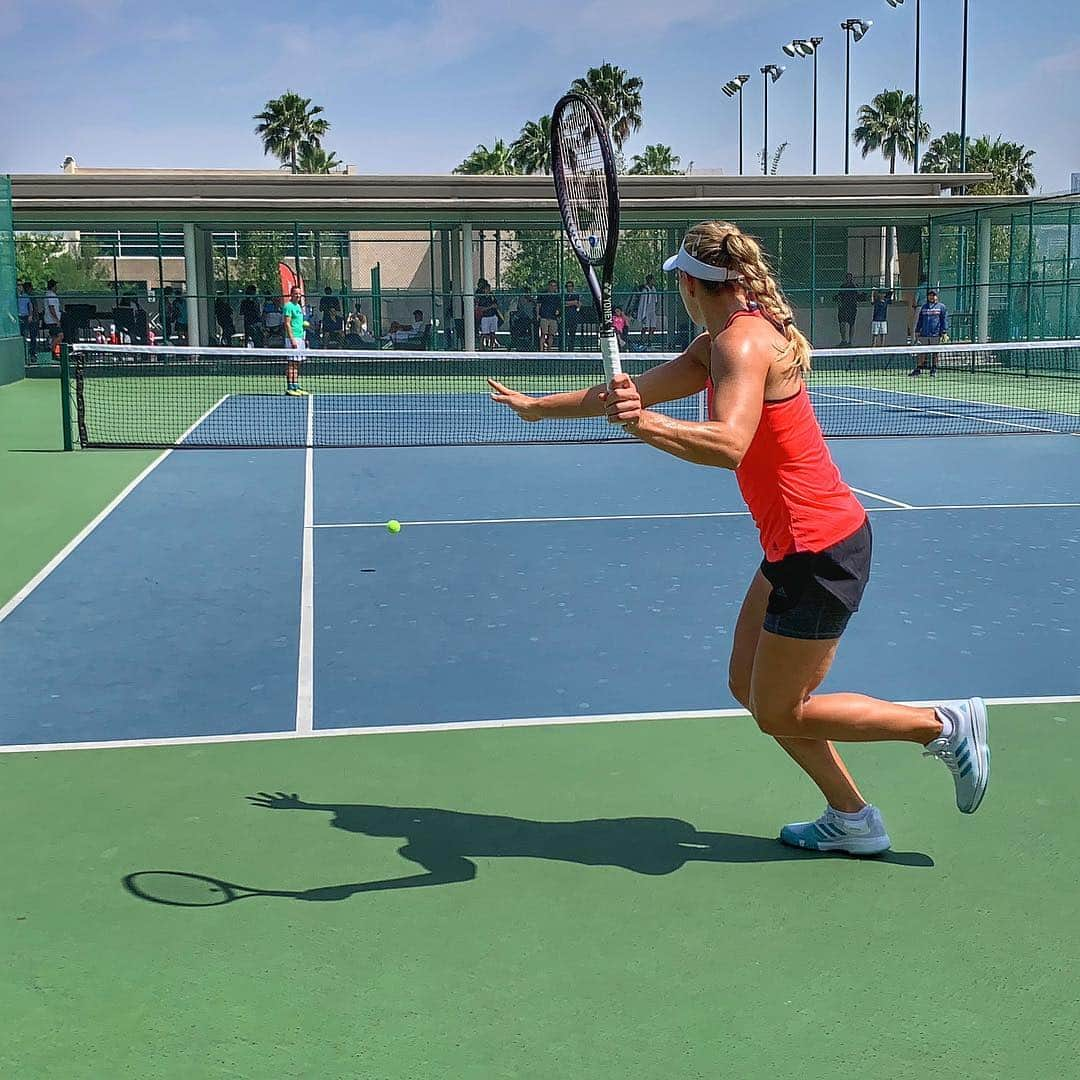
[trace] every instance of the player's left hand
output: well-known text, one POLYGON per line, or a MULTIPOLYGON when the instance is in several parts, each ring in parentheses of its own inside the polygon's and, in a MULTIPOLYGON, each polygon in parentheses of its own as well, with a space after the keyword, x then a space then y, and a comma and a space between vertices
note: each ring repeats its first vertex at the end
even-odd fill
POLYGON ((604 403, 606 415, 609 423, 631 427, 637 426, 644 408, 637 387, 629 375, 622 373, 615 376, 608 388, 600 396, 600 400, 604 403))
POLYGON ((256 795, 247 796, 250 803, 256 806, 271 809, 298 809, 303 808, 307 805, 299 798, 297 793, 290 793, 280 792, 274 793, 260 792, 256 795))

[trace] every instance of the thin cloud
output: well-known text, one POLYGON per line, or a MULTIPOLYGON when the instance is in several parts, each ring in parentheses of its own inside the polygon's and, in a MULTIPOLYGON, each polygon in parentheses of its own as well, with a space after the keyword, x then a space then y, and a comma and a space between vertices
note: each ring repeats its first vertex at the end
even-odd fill
POLYGON ((1065 74, 1080 71, 1080 42, 1076 42, 1065 50, 1045 58, 1041 60, 1038 66, 1039 70, 1046 74, 1065 74))

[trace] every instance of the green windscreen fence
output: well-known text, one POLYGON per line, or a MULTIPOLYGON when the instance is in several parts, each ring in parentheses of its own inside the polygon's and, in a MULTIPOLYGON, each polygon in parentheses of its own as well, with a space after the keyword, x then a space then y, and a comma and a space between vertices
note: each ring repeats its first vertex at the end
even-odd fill
POLYGON ((20 331, 16 294, 16 277, 15 248, 12 219, 11 186, 10 177, 0 175, 0 386, 23 378, 25 358, 25 344, 20 331))
POLYGON ((0 179, 0 338, 10 338, 19 336, 16 294, 15 249, 12 217, 11 182, 9 177, 3 175, 0 179))
POLYGON ((964 340, 981 337, 993 341, 1051 340, 1075 337, 1080 331, 1080 195, 1062 195, 933 216, 924 241, 924 252, 930 279, 941 288, 941 298, 952 314, 953 338, 964 340))

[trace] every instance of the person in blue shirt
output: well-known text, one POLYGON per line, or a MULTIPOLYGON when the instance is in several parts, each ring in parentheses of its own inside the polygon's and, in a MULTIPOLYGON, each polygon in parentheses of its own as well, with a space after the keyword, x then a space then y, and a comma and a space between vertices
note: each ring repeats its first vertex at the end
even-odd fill
POLYGON ((888 332, 888 309, 893 299, 891 290, 874 289, 872 295, 872 302, 873 308, 871 329, 872 339, 870 344, 874 347, 881 347, 885 345, 888 332))
MULTIPOLYGON (((948 341, 948 313, 946 307, 939 301, 937 289, 928 289, 927 299, 919 311, 916 324, 916 340, 918 345, 936 345, 948 341)), ((919 376, 924 369, 928 369, 930 375, 936 375, 938 364, 938 354, 928 354, 919 357, 913 370, 909 372, 909 376, 919 376)))

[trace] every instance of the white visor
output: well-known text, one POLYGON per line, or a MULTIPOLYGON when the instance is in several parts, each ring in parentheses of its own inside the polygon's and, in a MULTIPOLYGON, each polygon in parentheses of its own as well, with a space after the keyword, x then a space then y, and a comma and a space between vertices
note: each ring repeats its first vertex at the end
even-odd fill
POLYGON ((663 271, 670 272, 677 270, 681 270, 694 277, 702 280, 718 282, 739 281, 741 277, 725 268, 706 263, 698 259, 687 251, 685 246, 681 246, 677 254, 668 258, 663 264, 663 271))

